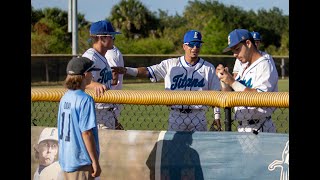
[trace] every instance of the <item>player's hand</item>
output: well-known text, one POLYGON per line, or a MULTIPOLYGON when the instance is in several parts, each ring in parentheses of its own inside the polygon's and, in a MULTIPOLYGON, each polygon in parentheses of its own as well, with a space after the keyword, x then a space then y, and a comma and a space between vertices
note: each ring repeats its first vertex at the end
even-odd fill
POLYGON ((96 163, 92 163, 93 172, 92 172, 91 176, 94 177, 99 177, 101 173, 101 171, 102 171, 100 166, 98 162, 96 163))
POLYGON ((228 71, 228 67, 223 67, 222 65, 220 66, 218 65, 216 72, 218 77, 220 80, 221 81, 230 86, 235 80, 232 74, 228 71))
POLYGON ((112 71, 112 81, 111 85, 117 85, 118 83, 118 77, 119 73, 115 71, 112 71))
POLYGON ((100 83, 93 81, 92 80, 90 84, 86 86, 86 88, 91 89, 93 89, 95 91, 95 95, 98 97, 103 96, 101 95, 105 94, 103 93, 109 89, 104 85, 100 83))
POLYGON ((228 67, 223 66, 225 65, 219 64, 216 68, 216 74, 221 81, 222 81, 223 75, 227 73, 225 72, 228 72, 228 67))
POLYGON ((113 73, 114 72, 120 74, 125 74, 127 70, 125 67, 111 67, 113 73))
POLYGON ((218 74, 220 73, 220 74, 224 72, 224 67, 225 69, 224 65, 220 64, 216 67, 216 74, 219 78, 219 76, 218 74))
POLYGON ((105 85, 101 84, 96 86, 95 85, 94 89, 97 97, 99 97, 103 95, 106 90, 107 92, 107 87, 105 85))

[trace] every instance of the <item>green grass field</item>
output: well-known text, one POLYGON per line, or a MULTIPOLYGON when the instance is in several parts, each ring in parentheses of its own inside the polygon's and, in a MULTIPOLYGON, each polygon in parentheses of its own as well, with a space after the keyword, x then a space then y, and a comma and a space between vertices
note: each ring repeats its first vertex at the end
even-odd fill
MULTIPOLYGON (((124 109, 121 113, 119 120, 122 124, 127 130, 167 130, 168 121, 169 107, 162 105, 154 105, 150 106, 140 105, 131 105, 127 104, 129 105, 124 105, 124 109)), ((56 126, 56 116, 58 109, 58 102, 32 102, 31 115, 31 125, 44 126, 56 126)), ((282 133, 289 133, 289 108, 278 108, 274 113, 272 117, 275 123, 277 128, 277 132, 282 133)), ((164 82, 154 83, 148 83, 147 82, 131 83, 124 82, 123 87, 124 90, 164 90, 164 82)), ((283 79, 285 80, 280 79, 278 84, 279 92, 289 92, 289 79, 283 79)), ((213 119, 213 111, 211 107, 206 114, 208 122, 208 126, 212 125, 213 119)), ((224 129, 224 125, 223 121, 225 117, 222 109, 221 122, 224 129)), ((60 85, 42 86, 40 87, 61 87, 61 83, 60 85)), ((233 131, 236 131, 236 125, 237 124, 233 123, 232 128, 233 131)), ((38 87, 40 85, 35 85, 38 87)))

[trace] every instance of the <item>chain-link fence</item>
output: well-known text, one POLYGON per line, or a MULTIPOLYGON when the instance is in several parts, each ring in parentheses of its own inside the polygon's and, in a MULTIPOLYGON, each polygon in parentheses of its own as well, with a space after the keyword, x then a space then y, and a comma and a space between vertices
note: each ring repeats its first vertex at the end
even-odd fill
MULTIPOLYGON (((169 125, 174 126, 179 126, 175 128, 188 128, 196 130, 200 130, 201 126, 206 126, 207 130, 213 130, 210 125, 214 124, 214 112, 212 106, 202 106, 201 110, 197 109, 179 108, 172 108, 172 106, 162 105, 149 105, 127 104, 119 104, 111 108, 107 108, 102 111, 97 111, 97 117, 105 117, 105 122, 109 122, 109 127, 115 126, 115 117, 125 130, 166 130, 170 129, 169 125), (205 121, 201 120, 205 119, 205 121)), ((247 118, 247 120, 240 121, 236 121, 235 118, 236 113, 234 108, 221 108, 221 117, 220 117, 223 131, 231 128, 231 131, 237 131, 238 125, 247 126, 262 125, 263 121, 268 121, 268 118, 272 120, 275 126, 276 132, 281 133, 289 133, 289 108, 276 108, 270 117, 261 117, 253 115, 254 118, 247 118), (231 127, 226 127, 230 123, 231 127)), ((57 127, 57 118, 59 102, 34 101, 36 102, 31 102, 31 126, 40 126, 57 127)), ((247 112, 245 110, 241 113, 241 111, 236 114, 242 117, 246 116, 247 112)), ((256 127, 258 130, 259 126, 256 127)))

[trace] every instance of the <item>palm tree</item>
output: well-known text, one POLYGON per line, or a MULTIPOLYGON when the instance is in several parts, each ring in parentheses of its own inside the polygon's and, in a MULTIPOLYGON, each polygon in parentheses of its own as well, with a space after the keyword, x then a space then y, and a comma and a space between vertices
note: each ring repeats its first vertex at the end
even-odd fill
POLYGON ((147 37, 149 33, 150 30, 155 30, 159 24, 159 20, 138 0, 121 0, 121 2, 113 7, 111 13, 110 21, 111 21, 115 29, 121 31, 124 36, 128 38, 132 38, 147 37))

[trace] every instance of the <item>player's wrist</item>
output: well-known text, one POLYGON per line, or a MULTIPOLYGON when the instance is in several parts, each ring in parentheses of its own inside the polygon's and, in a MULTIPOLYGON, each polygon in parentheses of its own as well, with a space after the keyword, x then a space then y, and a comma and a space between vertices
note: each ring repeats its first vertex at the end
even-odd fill
POLYGON ((231 85, 232 88, 236 91, 244 91, 246 87, 246 86, 237 81, 234 81, 231 85))
POLYGON ((136 68, 128 67, 124 67, 128 70, 126 70, 126 74, 128 74, 135 77, 138 75, 138 69, 136 68))
POLYGON ((231 87, 230 86, 224 82, 222 81, 220 81, 221 87, 222 89, 226 89, 231 87))

